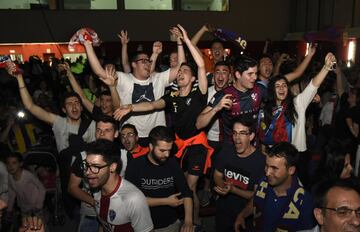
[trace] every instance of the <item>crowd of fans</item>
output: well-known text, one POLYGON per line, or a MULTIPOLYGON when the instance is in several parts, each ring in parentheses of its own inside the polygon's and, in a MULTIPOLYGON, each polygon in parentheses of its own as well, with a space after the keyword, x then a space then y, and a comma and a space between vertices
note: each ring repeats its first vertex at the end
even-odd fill
POLYGON ((148 231, 202 231, 200 210, 210 204, 216 207, 214 231, 360 231, 360 190, 358 180, 360 156, 359 124, 360 120, 360 77, 358 67, 349 68, 331 52, 318 54, 321 42, 310 47, 305 57, 294 59, 286 53, 271 52, 267 41, 262 54, 227 54, 222 40, 214 40, 211 45, 211 58, 201 52, 197 45, 202 36, 211 29, 205 24, 191 39, 181 24, 169 29, 177 49, 169 54, 163 54, 163 44, 158 41, 153 44, 151 57, 141 47, 136 51, 128 51, 129 35, 125 30, 118 34, 122 46, 120 63, 109 62, 105 57, 98 58, 90 40, 82 41, 88 59, 80 57, 75 61, 52 58, 48 63, 33 55, 26 63, 9 63, 7 69, 1 70, 1 97, 4 103, 0 106, 1 136, 0 169, 0 231, 37 231, 45 229, 40 221, 47 223, 46 211, 50 204, 47 196, 56 175, 60 178, 62 206, 69 218, 79 218, 78 231, 148 231), (55 168, 45 162, 27 162, 26 155, 30 151, 51 153, 55 158, 55 168), (20 68, 22 73, 14 72, 20 68))

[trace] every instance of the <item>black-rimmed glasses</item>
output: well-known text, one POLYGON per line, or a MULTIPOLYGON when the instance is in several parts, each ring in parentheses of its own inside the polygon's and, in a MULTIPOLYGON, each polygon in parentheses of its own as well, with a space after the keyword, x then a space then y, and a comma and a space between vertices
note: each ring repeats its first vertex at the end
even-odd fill
POLYGON ((360 217, 360 208, 356 209, 351 209, 347 207, 332 208, 322 207, 321 209, 331 210, 335 212, 339 217, 344 217, 342 218, 349 217, 352 215, 352 212, 355 212, 356 217, 360 217))
POLYGON ((152 62, 152 60, 145 58, 140 58, 142 59, 138 59, 133 62, 139 62, 139 61, 143 64, 151 64, 152 62))
POLYGON ((93 165, 89 165, 85 160, 82 164, 82 168, 84 171, 85 172, 89 171, 87 170, 90 169, 90 170, 93 174, 97 174, 101 171, 100 170, 106 167, 110 166, 110 164, 108 164, 101 166, 93 165))

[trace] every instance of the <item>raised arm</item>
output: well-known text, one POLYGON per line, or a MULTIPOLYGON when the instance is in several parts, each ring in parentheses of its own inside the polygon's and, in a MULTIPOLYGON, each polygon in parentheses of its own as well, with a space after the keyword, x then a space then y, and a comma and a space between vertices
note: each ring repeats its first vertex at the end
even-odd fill
POLYGON ((90 41, 85 40, 84 43, 83 42, 86 51, 89 63, 94 73, 101 79, 102 79, 106 78, 106 74, 104 69, 101 65, 96 55, 92 45, 90 41))
POLYGON ((178 27, 174 27, 170 29, 171 33, 172 33, 176 36, 177 40, 178 58, 178 62, 176 66, 170 68, 170 70, 169 83, 173 82, 176 78, 178 71, 182 63, 186 61, 185 58, 184 48, 182 47, 182 43, 181 38, 182 40, 182 34, 179 28, 178 27))
POLYGON ((52 125, 55 121, 57 115, 54 114, 47 111, 40 107, 35 104, 34 103, 31 96, 28 91, 25 84, 22 74, 15 75, 14 73, 15 69, 15 64, 13 64, 8 70, 9 74, 14 76, 17 80, 19 86, 19 90, 22 101, 26 109, 30 111, 30 113, 34 115, 36 118, 52 125))
POLYGON ((116 120, 120 120, 126 115, 132 112, 149 112, 151 111, 164 109, 166 105, 165 106, 165 101, 162 99, 157 100, 152 102, 143 102, 135 104, 125 105, 122 107, 117 109, 114 113, 114 117, 116 120))
POLYGON ((122 47, 121 50, 121 58, 123 69, 125 73, 130 73, 131 71, 128 54, 128 43, 130 40, 130 39, 126 30, 121 30, 120 34, 117 34, 117 35, 120 39, 122 47))
POLYGON ((66 63, 64 64, 60 64, 58 65, 59 69, 66 70, 66 73, 72 88, 74 91, 75 92, 79 95, 84 106, 89 112, 92 112, 94 107, 94 105, 85 95, 81 87, 78 83, 69 66, 70 65, 66 63))
POLYGON ((185 29, 180 25, 178 25, 181 31, 183 36, 183 40, 186 44, 189 49, 192 56, 198 67, 198 74, 197 72, 199 84, 199 88, 202 94, 206 94, 207 92, 208 85, 206 75, 205 67, 205 63, 201 53, 197 47, 193 44, 189 38, 185 29))
POLYGON ((312 79, 312 83, 315 87, 319 87, 325 78, 327 76, 328 72, 333 70, 333 66, 336 62, 336 58, 335 57, 332 53, 328 53, 325 58, 325 63, 324 65, 318 74, 312 79))
POLYGON ((338 97, 341 97, 344 92, 344 91, 343 74, 340 67, 338 65, 335 70, 336 76, 336 88, 338 97))
POLYGON ((203 25, 199 30, 200 31, 197 31, 195 35, 191 38, 191 42, 195 45, 197 45, 197 44, 200 40, 204 33, 208 32, 209 30, 208 26, 207 25, 203 25))
POLYGON ((285 76, 289 82, 290 82, 300 77, 304 72, 308 66, 314 55, 316 51, 316 46, 311 46, 310 48, 309 46, 308 54, 296 69, 292 72, 285 75, 285 76))
POLYGON ((151 65, 150 72, 151 73, 155 71, 156 63, 157 60, 159 55, 162 51, 163 46, 161 42, 159 41, 155 41, 153 44, 153 51, 151 56, 150 59, 152 61, 151 65))

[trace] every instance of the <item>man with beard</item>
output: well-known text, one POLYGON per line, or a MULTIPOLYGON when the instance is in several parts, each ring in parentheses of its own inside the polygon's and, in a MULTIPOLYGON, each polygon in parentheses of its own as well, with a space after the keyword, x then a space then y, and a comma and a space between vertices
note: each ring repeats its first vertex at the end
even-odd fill
MULTIPOLYGON (((72 165, 68 187, 68 192, 75 198, 81 201, 80 212, 80 219, 78 227, 78 232, 98 232, 99 224, 96 218, 96 213, 94 207, 95 202, 90 190, 87 180, 84 175, 84 172, 82 168, 82 163, 86 158, 86 154, 83 150, 78 156, 72 165)), ((100 117, 96 123, 96 140, 103 139, 113 142, 118 136, 117 122, 113 118, 109 116, 104 115, 100 117)))
POLYGON ((176 134, 176 138, 175 142, 179 151, 174 155, 178 158, 182 168, 185 173, 186 179, 189 186, 193 193, 194 209, 194 223, 200 225, 199 210, 199 201, 196 193, 199 178, 205 173, 211 165, 211 157, 213 150, 208 144, 205 132, 198 130, 195 126, 197 116, 206 105, 207 89, 207 80, 205 74, 205 65, 201 54, 197 47, 192 44, 184 28, 178 25, 182 32, 182 39, 186 44, 197 66, 197 72, 195 65, 191 62, 182 63, 177 76, 177 82, 180 90, 170 92, 157 101, 132 104, 124 108, 116 110, 114 115, 115 119, 119 120, 127 114, 131 113, 148 112, 156 110, 160 110, 165 108, 169 110, 171 117, 173 127, 176 134), (198 86, 193 85, 197 77, 198 79, 198 86))
POLYGON ((220 159, 218 161, 215 166, 214 179, 215 185, 214 189, 220 196, 217 201, 216 210, 216 231, 234 231, 234 223, 237 216, 246 205, 248 201, 252 198, 254 191, 254 187, 258 181, 264 174, 265 156, 254 147, 251 143, 255 136, 255 131, 254 122, 238 118, 234 121, 233 128, 233 144, 224 144, 223 148, 219 154, 220 159))
POLYGON ((132 160, 147 154, 149 152, 149 148, 140 146, 138 142, 139 138, 138 136, 138 132, 135 126, 131 124, 125 124, 121 127, 120 134, 120 139, 121 143, 125 149, 121 149, 120 152, 122 165, 122 169, 120 173, 120 175, 124 177, 127 166, 132 160))
POLYGON ((266 176, 258 183, 255 193, 251 201, 247 205, 239 214, 235 223, 235 230, 240 232, 240 226, 245 228, 245 218, 254 213, 254 218, 253 223, 254 227, 253 231, 295 231, 309 229, 313 228, 315 224, 312 212, 313 208, 311 196, 303 187, 296 174, 296 166, 298 158, 298 152, 294 146, 287 142, 282 142, 273 146, 270 150, 266 158, 265 173, 266 176))
POLYGON ((186 182, 185 177, 180 167, 174 157, 170 157, 170 153, 174 140, 174 135, 170 128, 159 126, 152 129, 149 135, 150 143, 150 152, 146 155, 132 161, 129 165, 126 172, 126 178, 140 189, 144 193, 147 198, 147 202, 150 207, 151 214, 154 224, 155 231, 159 230, 168 232, 172 231, 175 232, 179 231, 180 225, 177 214, 178 207, 183 205, 185 212, 185 216, 184 223, 181 228, 181 231, 193 231, 192 214, 192 194, 186 182))
POLYGON ((147 232, 152 230, 153 226, 148 205, 144 194, 132 184, 121 177, 118 173, 118 157, 114 156, 116 149, 111 141, 101 139, 89 144, 86 149, 86 159, 83 166, 90 188, 96 191, 94 194, 96 212, 103 231, 108 232, 132 231, 141 232, 147 232))

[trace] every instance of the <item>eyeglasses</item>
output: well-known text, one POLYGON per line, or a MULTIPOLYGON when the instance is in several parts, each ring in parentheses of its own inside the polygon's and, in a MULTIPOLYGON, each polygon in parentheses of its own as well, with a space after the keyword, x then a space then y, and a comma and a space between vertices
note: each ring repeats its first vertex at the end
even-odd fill
POLYGON ((243 131, 237 132, 238 131, 234 131, 232 132, 233 136, 246 136, 251 134, 252 133, 247 131, 243 131))
POLYGON ((343 218, 350 217, 352 214, 352 212, 355 212, 356 217, 360 217, 360 208, 356 209, 351 209, 347 207, 332 208, 322 207, 322 209, 325 209, 334 211, 338 216, 343 218))
POLYGON ((90 169, 90 170, 93 174, 97 174, 101 171, 100 170, 106 167, 110 166, 110 164, 107 164, 102 166, 90 165, 85 161, 82 163, 82 168, 84 171, 85 172, 89 171, 87 170, 90 169))
POLYGON ((135 137, 135 133, 131 132, 130 132, 126 134, 121 134, 121 137, 122 139, 135 137))
POLYGON ((151 64, 152 62, 152 60, 145 58, 140 58, 142 59, 138 59, 133 62, 139 62, 139 61, 143 64, 151 64))

